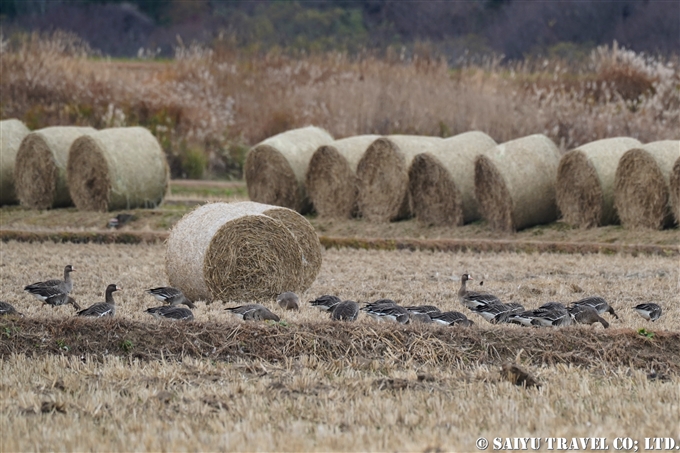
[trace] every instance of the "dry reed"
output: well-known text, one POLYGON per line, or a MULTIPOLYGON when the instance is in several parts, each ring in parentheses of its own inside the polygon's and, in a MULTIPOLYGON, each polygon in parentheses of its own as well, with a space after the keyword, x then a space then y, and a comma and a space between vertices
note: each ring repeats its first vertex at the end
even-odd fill
POLYGON ((618 218, 614 205, 614 186, 616 170, 621 156, 629 149, 643 145, 637 140, 625 137, 616 137, 592 142, 570 151, 561 158, 557 173, 556 192, 557 205, 566 223, 583 228, 589 228, 618 223, 618 218))
POLYGON ((535 225, 551 222, 557 219, 557 210, 555 198, 555 180, 560 157, 558 149, 547 136, 536 134, 501 144, 475 159, 475 194, 478 201, 482 217, 487 220, 492 229, 503 231, 513 231, 535 225))
POLYGON ((308 167, 313 154, 319 147, 331 143, 334 138, 324 130, 313 126, 291 130, 269 138, 254 146, 247 154, 244 169, 244 173, 248 189, 249 196, 252 201, 289 208, 301 213, 306 213, 312 208, 305 189, 305 179, 308 167))
POLYGON ((16 193, 14 182, 14 171, 17 152, 23 139, 30 131, 20 120, 14 119, 0 120, 0 205, 11 204, 16 204, 18 200, 16 193))
POLYGON ((496 142, 483 132, 471 131, 444 140, 429 152, 416 155, 409 169, 409 189, 415 217, 424 224, 440 226, 456 226, 472 222, 480 218, 474 191, 474 163, 477 156, 496 146, 496 142))
POLYGON ((629 150, 620 159, 615 178, 615 205, 623 226, 632 229, 644 228, 659 229, 670 226, 674 223, 669 194, 672 169, 675 162, 680 156, 680 141, 674 140, 669 140, 649 143, 643 146, 629 150))
POLYGON ((147 129, 139 127, 105 129, 82 137, 73 143, 68 161, 68 182, 71 196, 79 210, 106 211, 125 209, 158 207, 168 190, 169 178, 169 170, 165 155, 157 140, 147 129))
POLYGON ((24 138, 17 154, 14 177, 17 195, 22 205, 34 209, 42 209, 72 206, 73 202, 69 190, 67 178, 67 166, 71 145, 79 138, 96 132, 94 128, 84 127, 58 126, 33 131, 24 138))
POLYGON ((367 149, 372 142, 380 137, 376 135, 363 135, 341 139, 320 147, 315 151, 310 161, 306 179, 306 189, 315 210, 321 217, 334 218, 353 218, 357 213, 358 180, 356 174, 358 164, 367 149))

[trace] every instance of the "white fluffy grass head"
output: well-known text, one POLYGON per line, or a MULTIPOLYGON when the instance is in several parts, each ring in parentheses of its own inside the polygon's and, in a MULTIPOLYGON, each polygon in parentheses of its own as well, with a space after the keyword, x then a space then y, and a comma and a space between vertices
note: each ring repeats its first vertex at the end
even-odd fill
POLYGON ((614 185, 616 170, 620 159, 626 151, 632 148, 641 146, 640 141, 626 137, 616 137, 596 141, 586 144, 568 152, 561 158, 557 173, 556 196, 558 207, 566 223, 584 228, 589 228, 616 223, 618 219, 614 205, 614 185))
POLYGON ((20 120, 14 119, 9 119, 0 121, 0 205, 17 203, 18 199, 16 195, 14 180, 14 171, 17 152, 24 137, 31 132, 20 120))
POLYGON ((249 197, 252 201, 273 205, 287 207, 301 213, 307 213, 311 208, 311 204, 307 196, 304 183, 309 163, 314 152, 321 146, 331 143, 333 139, 329 133, 317 127, 310 126, 303 128, 291 130, 269 138, 254 146, 247 154, 244 169, 244 173, 247 185, 249 197))

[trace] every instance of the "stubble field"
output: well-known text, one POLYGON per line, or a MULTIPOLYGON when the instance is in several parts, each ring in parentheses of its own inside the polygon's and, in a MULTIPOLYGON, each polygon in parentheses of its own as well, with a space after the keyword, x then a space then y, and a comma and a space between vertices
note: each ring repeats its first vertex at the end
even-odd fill
POLYGON ((300 297, 304 302, 327 292, 363 303, 388 296, 403 304, 435 304, 444 310, 461 309, 455 297, 460 273, 469 272, 484 283, 483 289, 531 308, 548 301, 569 302, 594 293, 606 297, 622 319, 609 318, 611 329, 583 326, 558 329, 526 329, 516 326, 493 326, 478 317, 472 329, 379 324, 361 315, 356 324, 332 324, 325 315, 304 303, 300 312, 283 312, 271 302, 269 306, 283 318, 278 324, 247 324, 232 318, 221 303, 199 304, 194 323, 158 322, 142 311, 158 303, 143 290, 165 284, 164 245, 34 244, 3 242, 0 299, 14 304, 26 317, 1 320, 0 426, 3 451, 47 450, 151 450, 290 451, 335 450, 470 451, 478 437, 576 437, 680 437, 677 421, 680 397, 680 302, 678 298, 680 275, 677 257, 590 254, 452 253, 326 249, 321 273, 312 287, 300 297), (76 320, 70 307, 47 308, 21 290, 28 283, 58 276, 67 262, 76 267, 74 296, 83 307, 102 300, 105 286, 115 282, 125 289, 117 295, 119 310, 115 320, 76 320), (516 387, 499 377, 500 364, 513 360, 529 370, 542 383, 541 389, 516 387), (664 316, 654 324, 644 321, 629 308, 641 302, 656 302, 664 308, 664 316))

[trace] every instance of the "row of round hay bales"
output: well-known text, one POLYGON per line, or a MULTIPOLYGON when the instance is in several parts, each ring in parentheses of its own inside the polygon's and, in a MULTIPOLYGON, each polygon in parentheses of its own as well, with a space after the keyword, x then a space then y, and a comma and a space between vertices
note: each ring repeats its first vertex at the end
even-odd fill
POLYGON ((157 206, 163 199, 168 188, 169 178, 169 168, 163 151, 155 137, 146 128, 136 127, 107 129, 98 131, 89 127, 59 126, 44 128, 31 132, 18 120, 0 121, 2 128, 2 204, 20 202, 23 206, 34 209, 44 209, 71 206, 75 204, 78 209, 102 211, 157 206))
POLYGON ((303 292, 310 287, 318 274, 321 264, 321 245, 313 228, 305 218, 296 212, 286 208, 251 202, 235 203, 212 203, 201 206, 183 217, 173 228, 167 243, 166 270, 170 284, 182 290, 188 298, 204 300, 245 301, 270 299, 285 291, 303 292))

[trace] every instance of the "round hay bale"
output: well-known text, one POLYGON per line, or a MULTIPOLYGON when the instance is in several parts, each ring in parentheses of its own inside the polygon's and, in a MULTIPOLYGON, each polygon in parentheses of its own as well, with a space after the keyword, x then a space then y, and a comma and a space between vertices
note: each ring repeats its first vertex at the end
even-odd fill
POLYGON ((629 150, 621 157, 615 176, 615 205, 623 226, 632 229, 646 228, 651 229, 660 229, 673 225, 672 210, 670 204, 670 182, 671 174, 674 164, 680 156, 680 140, 668 140, 654 142, 629 150))
POLYGON ((25 136, 29 134, 30 130, 20 121, 16 119, 0 120, 0 205, 11 204, 15 204, 19 201, 16 195, 14 180, 14 170, 17 153, 21 143, 25 136))
POLYGON ((162 201, 167 191, 169 183, 169 169, 164 152, 155 137, 144 127, 126 127, 105 129, 80 138, 73 143, 68 162, 68 182, 71 195, 78 210, 95 211, 107 211, 142 207, 147 208, 157 207, 162 201))
POLYGON ((178 288, 191 300, 245 301, 270 299, 285 291, 303 291, 303 276, 302 249, 288 228, 280 221, 262 214, 253 213, 249 207, 235 203, 210 203, 202 206, 187 214, 174 226, 167 241, 166 270, 170 285, 178 288))
POLYGON ((474 164, 476 156, 498 145, 492 138, 482 132, 472 131, 445 139, 432 151, 415 155, 409 169, 409 191, 412 201, 413 213, 418 220, 428 225, 445 226, 459 226, 479 219, 479 212, 474 192, 474 164))
POLYGON ((493 148, 484 155, 478 156, 475 161, 475 192, 482 217, 486 219, 493 230, 512 231, 539 224, 549 223, 557 219, 557 210, 555 198, 555 180, 560 157, 556 145, 547 137, 541 134, 536 134, 504 143, 493 148))
POLYGON ((676 224, 680 224, 680 157, 675 162, 672 171, 670 181, 670 198, 672 209, 675 219, 676 224))
POLYGON ((67 165, 70 147, 79 138, 87 134, 96 133, 95 129, 88 127, 56 126, 33 131, 24 138, 17 154, 14 175, 15 185, 18 197, 22 205, 34 209, 42 209, 64 207, 73 205, 67 182, 67 165))
POLYGON ((392 135, 377 139, 367 148, 357 167, 357 176, 359 183, 359 190, 357 200, 359 214, 370 221, 385 222, 407 218, 411 216, 412 212, 408 186, 408 169, 414 157, 418 154, 434 150, 443 140, 438 137, 400 135, 392 135))
POLYGON ((337 140, 318 148, 314 153, 310 161, 306 177, 306 189, 315 210, 321 217, 334 218, 351 218, 357 214, 357 204, 358 182, 356 174, 358 164, 370 144, 381 136, 375 135, 362 135, 337 140))
POLYGON ((269 138, 254 146, 247 154, 244 167, 244 171, 249 197, 252 201, 289 208, 304 214, 311 210, 311 204, 305 190, 305 179, 309 163, 314 152, 321 146, 331 143, 333 139, 329 133, 317 127, 311 126, 288 131, 269 138))
POLYGON ((247 201, 243 202, 234 203, 237 207, 245 209, 250 213, 262 214, 277 220, 281 221, 292 234, 299 244, 302 251, 303 274, 302 279, 302 284, 305 290, 313 284, 320 270, 322 262, 322 247, 317 234, 314 228, 307 219, 295 211, 287 208, 247 201))
POLYGON ((617 137, 595 141, 581 146, 566 153, 561 159, 558 167, 556 185, 556 198, 558 207, 566 223, 583 228, 589 228, 617 223, 618 219, 614 205, 614 185, 616 170, 620 159, 626 151, 642 145, 638 140, 626 137, 617 137))

